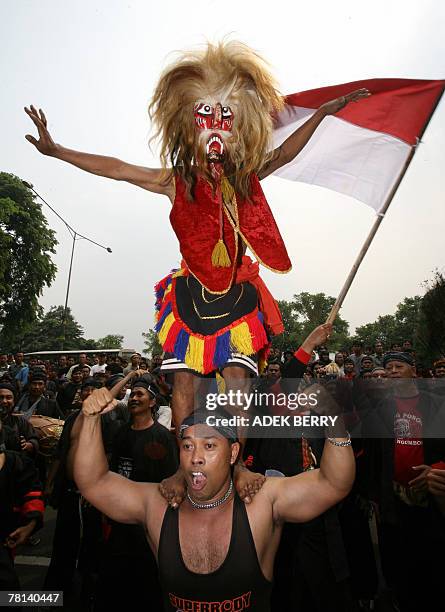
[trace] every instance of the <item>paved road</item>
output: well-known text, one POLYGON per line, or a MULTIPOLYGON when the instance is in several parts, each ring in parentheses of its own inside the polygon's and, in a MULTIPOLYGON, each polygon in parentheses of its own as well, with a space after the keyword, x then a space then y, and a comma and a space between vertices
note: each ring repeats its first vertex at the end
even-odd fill
POLYGON ((51 557, 52 541, 56 519, 56 511, 51 508, 47 507, 45 513, 43 528, 35 535, 40 539, 40 543, 35 546, 28 545, 20 547, 17 552, 16 562, 16 567, 23 590, 41 589, 51 557))

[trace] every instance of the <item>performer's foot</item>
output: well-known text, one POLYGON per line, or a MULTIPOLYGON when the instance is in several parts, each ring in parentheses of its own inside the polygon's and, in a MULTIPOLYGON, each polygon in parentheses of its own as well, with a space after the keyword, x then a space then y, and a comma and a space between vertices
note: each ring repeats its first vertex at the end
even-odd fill
POLYGON ((259 473, 252 472, 241 463, 236 463, 234 470, 234 483, 238 494, 245 503, 250 503, 255 495, 261 488, 265 481, 265 476, 259 473))
POLYGON ((178 508, 184 499, 186 490, 186 484, 181 467, 179 468, 176 473, 172 476, 163 480, 159 485, 159 490, 161 494, 172 508, 178 508))

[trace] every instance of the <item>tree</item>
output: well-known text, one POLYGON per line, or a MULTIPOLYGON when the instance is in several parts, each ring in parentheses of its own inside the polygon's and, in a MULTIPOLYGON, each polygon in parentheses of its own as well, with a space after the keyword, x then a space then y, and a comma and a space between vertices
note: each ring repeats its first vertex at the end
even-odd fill
POLYGON ((433 279, 425 284, 427 291, 424 296, 420 307, 418 333, 417 337, 420 342, 419 351, 419 358, 425 363, 430 364, 438 358, 445 356, 445 278, 441 272, 436 271, 433 279))
MULTIPOLYGON (((284 329, 284 333, 273 338, 273 346, 282 350, 291 349, 296 350, 312 330, 319 325, 325 322, 336 299, 323 293, 313 294, 307 292, 303 292, 293 296, 292 301, 279 301, 279 306, 283 319, 284 329)), ((349 340, 348 332, 349 324, 338 315, 334 323, 333 333, 329 342, 329 348, 332 350, 341 349, 349 340)))
POLYGON ((155 355, 162 354, 163 350, 161 345, 158 340, 156 332, 152 328, 147 332, 143 332, 142 335, 144 339, 144 343, 145 347, 142 352, 152 358, 155 355))
POLYGON ((359 340, 363 342, 365 346, 373 346, 377 340, 381 341, 385 347, 389 348, 391 342, 395 341, 397 337, 396 330, 396 321, 394 315, 382 315, 384 316, 379 316, 375 322, 366 324, 362 326, 357 327, 354 336, 354 340, 359 340))
POLYGON ((96 344, 98 349, 122 349, 123 345, 124 336, 117 334, 109 334, 104 337, 97 340, 96 344))
POLYGON ((422 342, 418 332, 420 320, 420 311, 422 300, 422 296, 416 296, 412 297, 406 297, 402 302, 398 304, 394 315, 387 315, 379 316, 375 322, 364 325, 357 328, 355 334, 355 339, 361 340, 366 345, 373 346, 377 340, 381 340, 384 346, 389 349, 391 344, 395 342, 402 342, 407 339, 411 340, 416 348, 419 348, 422 342))
POLYGON ((41 311, 38 301, 44 287, 49 286, 54 279, 57 269, 51 258, 57 243, 53 230, 49 229, 39 203, 35 201, 32 191, 25 186, 19 178, 11 174, 0 173, 0 251, 2 255, 0 261, 0 343, 12 350, 16 348, 13 344, 14 338, 34 322, 41 311))
MULTIPOLYGON (((37 320, 20 339, 18 344, 23 352, 33 352, 41 350, 59 350, 62 345, 63 333, 63 326, 64 306, 52 306, 49 311, 37 320)), ((64 349, 68 350, 85 349, 91 347, 85 346, 85 341, 83 337, 83 329, 75 319, 72 314, 70 308, 67 309, 65 328, 65 339, 63 343, 64 349)))

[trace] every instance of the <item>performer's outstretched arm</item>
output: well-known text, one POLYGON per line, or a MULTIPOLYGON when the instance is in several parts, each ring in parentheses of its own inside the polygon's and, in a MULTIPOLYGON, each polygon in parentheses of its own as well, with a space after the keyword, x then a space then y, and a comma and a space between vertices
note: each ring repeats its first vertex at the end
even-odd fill
POLYGON ((362 88, 346 95, 323 104, 307 121, 294 132, 278 147, 273 152, 272 158, 260 171, 258 175, 260 180, 274 172, 294 159, 306 145, 321 122, 328 115, 335 114, 350 102, 355 101, 371 95, 367 89, 362 88))
POLYGON ((105 177, 128 182, 150 191, 166 195, 171 198, 174 192, 172 177, 165 178, 165 172, 160 169, 152 169, 127 163, 117 158, 86 153, 66 148, 54 142, 48 130, 46 117, 42 109, 36 110, 32 104, 29 108, 25 107, 25 111, 37 127, 39 139, 27 133, 26 139, 34 145, 42 154, 62 160, 90 173, 105 177))

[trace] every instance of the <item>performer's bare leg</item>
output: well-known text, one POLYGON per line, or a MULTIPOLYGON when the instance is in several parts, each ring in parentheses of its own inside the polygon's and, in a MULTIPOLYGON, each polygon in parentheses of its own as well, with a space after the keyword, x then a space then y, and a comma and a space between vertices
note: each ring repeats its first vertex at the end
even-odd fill
MULTIPOLYGON (((175 372, 174 377, 172 396, 172 419, 177 435, 179 435, 179 428, 184 419, 193 412, 195 401, 195 394, 199 388, 199 378, 189 372, 175 372)), ((160 491, 172 507, 176 507, 183 501, 185 494, 185 481, 180 467, 175 474, 170 477, 163 480, 160 484, 160 491)))
MULTIPOLYGON (((241 450, 239 454, 239 459, 234 468, 234 481, 235 487, 241 499, 248 503, 252 500, 253 496, 260 490, 266 478, 262 474, 251 472, 244 464, 242 458, 246 432, 238 428, 238 434, 241 446, 241 450)), ((251 386, 251 379, 248 371, 244 368, 237 366, 230 366, 225 368, 222 372, 226 387, 225 392, 227 395, 231 390, 235 392, 239 391, 243 394, 248 394, 251 386)), ((242 402, 238 405, 231 406, 229 409, 233 414, 242 414, 244 406, 242 402)))
POLYGON ((172 413, 174 425, 178 434, 179 427, 183 420, 193 411, 197 377, 189 372, 176 372, 174 375, 174 380, 172 396, 172 413))

